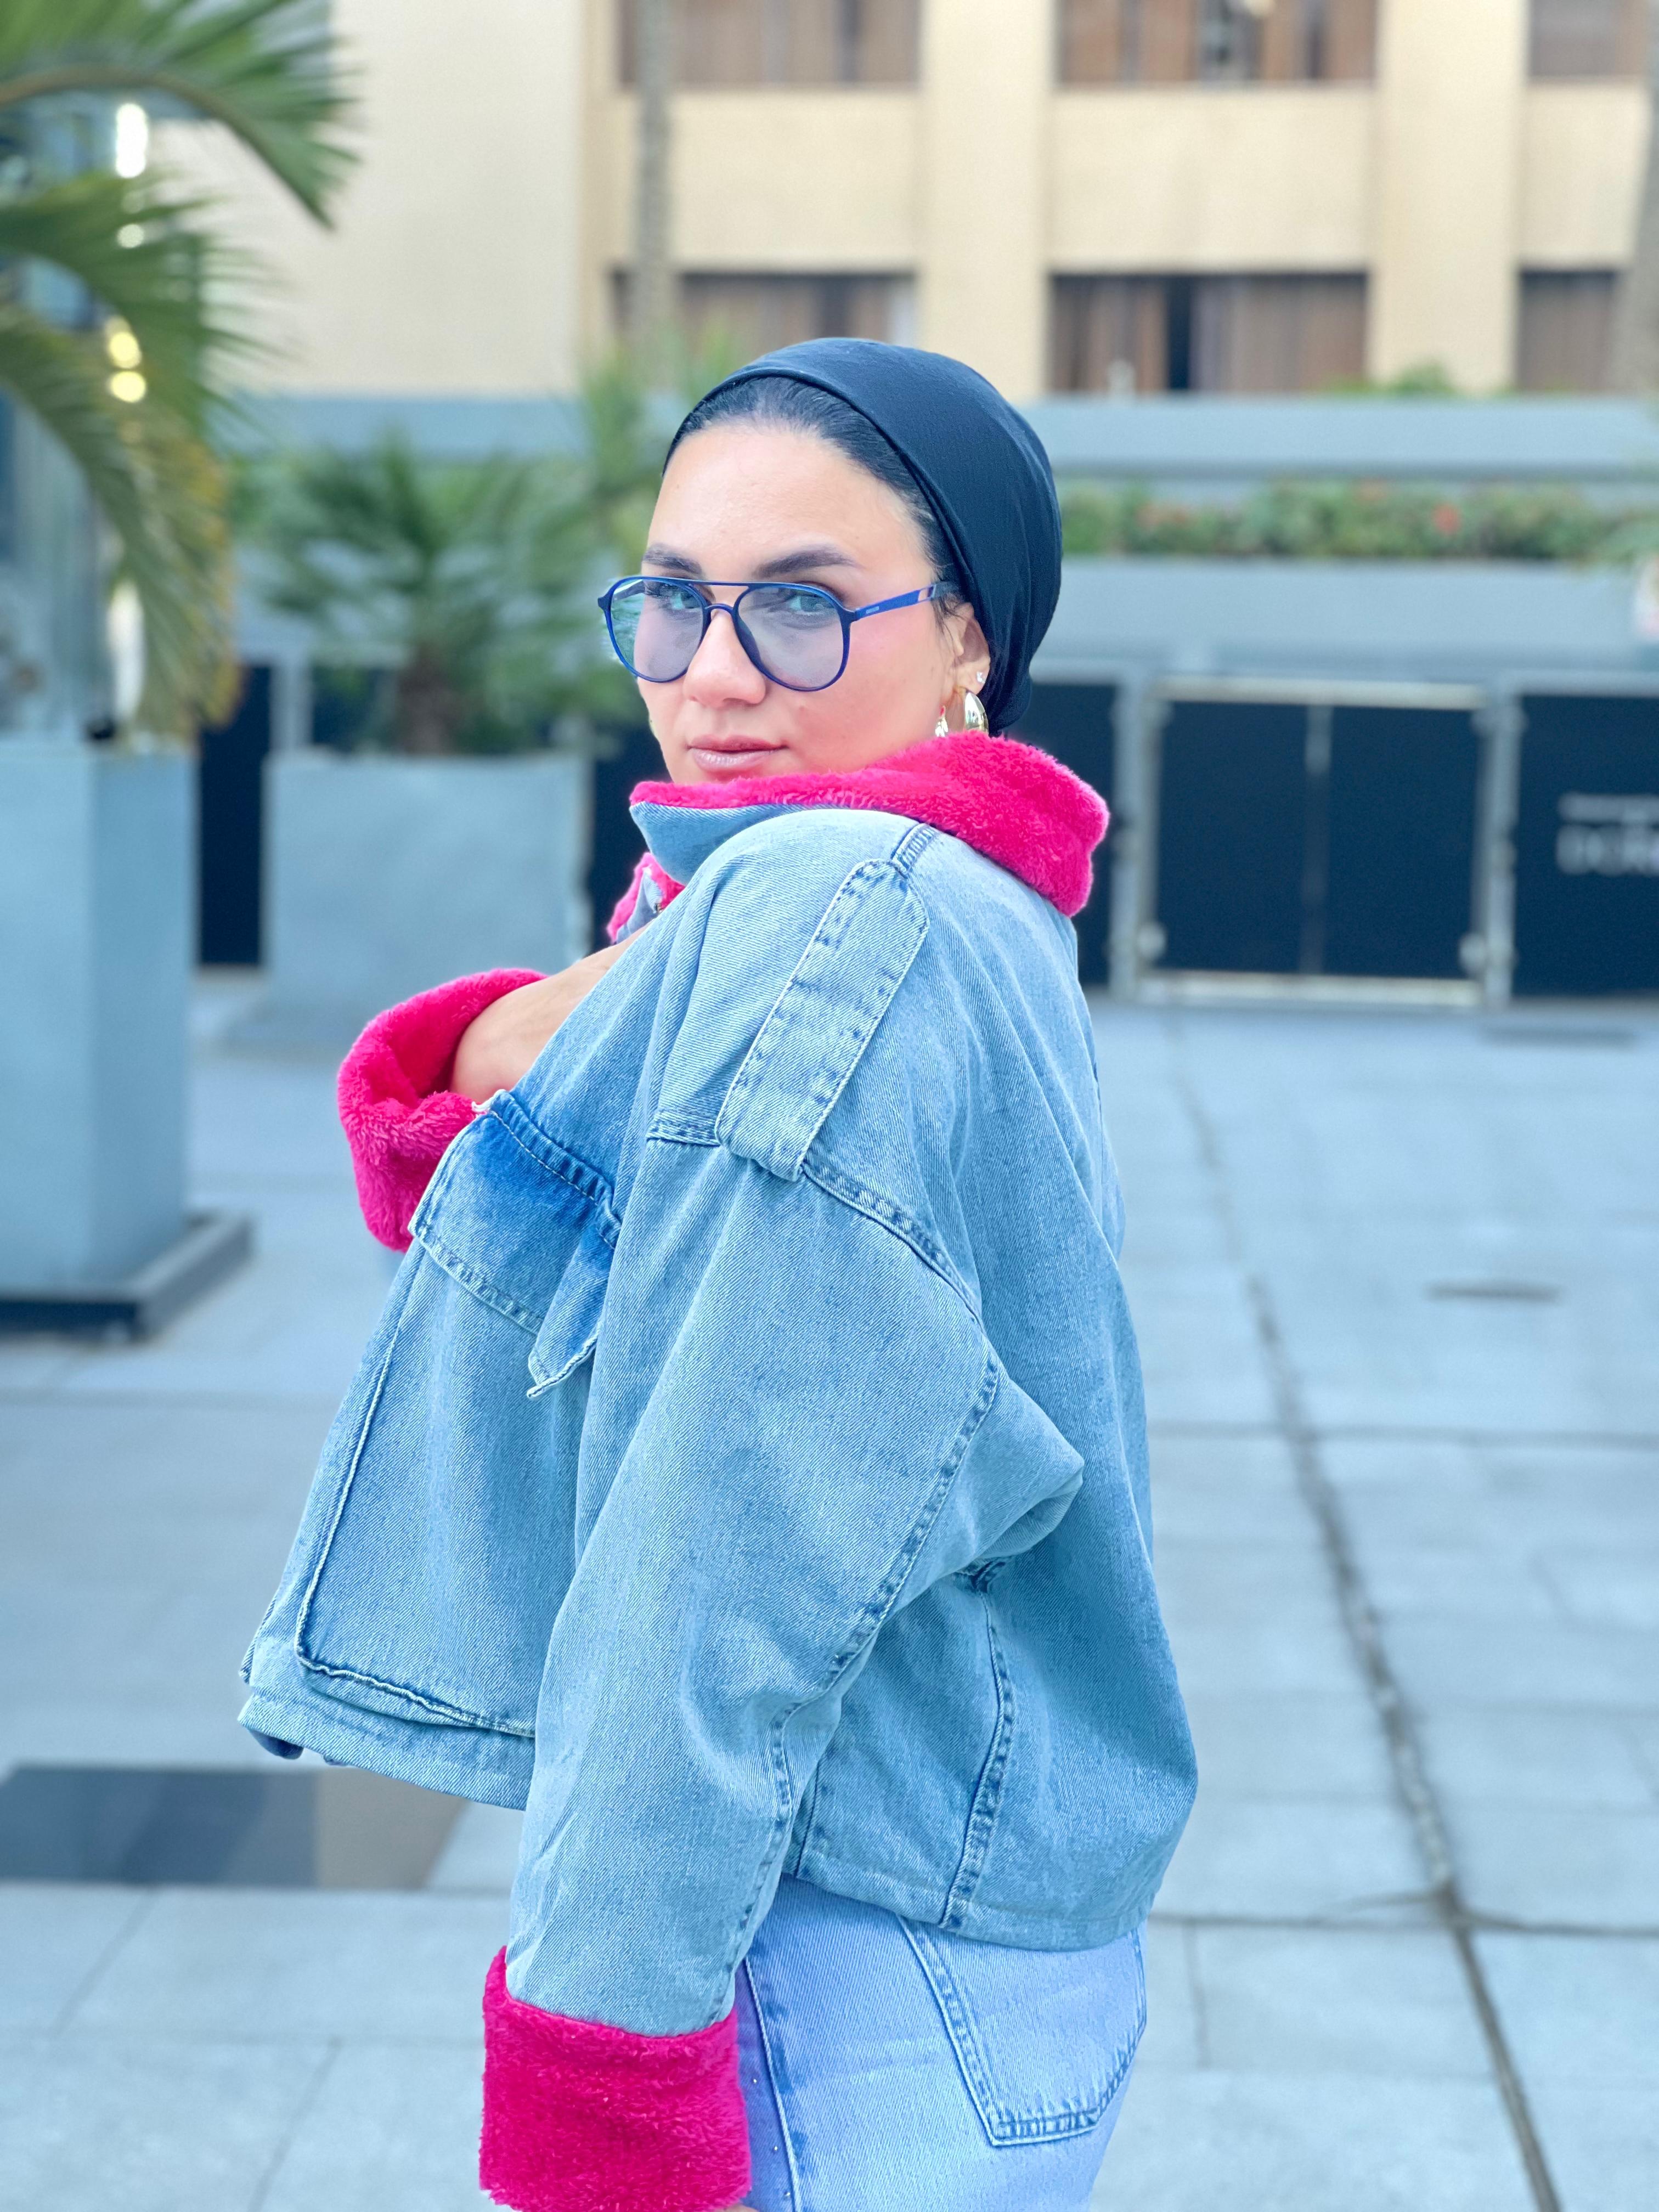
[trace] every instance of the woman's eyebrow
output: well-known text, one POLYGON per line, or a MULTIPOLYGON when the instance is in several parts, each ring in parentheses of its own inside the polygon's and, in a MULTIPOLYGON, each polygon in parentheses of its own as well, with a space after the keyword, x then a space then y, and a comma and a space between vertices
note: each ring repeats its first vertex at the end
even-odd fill
POLYGON ((647 545, 641 557, 652 568, 689 577, 701 577, 703 574, 701 564, 684 555, 653 544, 647 545))
POLYGON ((859 565, 853 556, 833 544, 818 544, 807 545, 757 565, 754 572, 757 579, 793 576, 805 571, 830 568, 853 568, 859 565))
MULTIPOLYGON (((831 544, 807 544, 755 565, 752 574, 753 580, 798 576, 806 572, 836 568, 855 568, 859 564, 852 556, 831 544)), ((692 579, 702 579, 707 574, 700 562, 666 546, 648 544, 641 556, 651 569, 692 579)))

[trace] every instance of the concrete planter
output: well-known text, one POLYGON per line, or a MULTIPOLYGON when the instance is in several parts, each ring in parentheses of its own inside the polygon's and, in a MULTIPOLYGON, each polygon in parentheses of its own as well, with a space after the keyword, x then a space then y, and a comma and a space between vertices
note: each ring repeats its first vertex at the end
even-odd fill
POLYGON ((0 1033, 5 1060, 0 1099, 0 1328, 152 1327, 246 1250, 246 1224, 188 1221, 185 1210, 187 998, 192 953, 193 764, 181 756, 131 757, 74 744, 20 739, 0 742, 0 1033))
POLYGON ((266 769, 265 940, 270 981, 266 1002, 250 1026, 257 1036, 341 1047, 382 1007, 453 976, 500 965, 555 970, 586 951, 590 923, 586 887, 592 777, 589 763, 543 755, 499 759, 428 759, 337 754, 307 748, 271 757, 266 769))
POLYGON ((1094 557, 1067 560, 1055 619, 1035 662, 1039 682, 1144 681, 1170 677, 1340 676, 1345 678, 1565 685, 1578 682, 1659 678, 1659 645, 1639 635, 1632 619, 1632 579, 1628 570, 1546 562, 1245 561, 1094 557))

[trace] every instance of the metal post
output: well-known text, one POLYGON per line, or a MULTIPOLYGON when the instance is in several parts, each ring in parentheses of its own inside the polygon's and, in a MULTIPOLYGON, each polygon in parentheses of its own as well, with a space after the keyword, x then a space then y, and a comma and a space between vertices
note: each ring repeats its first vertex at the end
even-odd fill
POLYGON ((271 665, 270 744, 271 751, 289 751, 310 744, 312 736, 312 676, 308 659, 285 656, 274 659, 271 665))
POLYGON ((1304 747, 1304 826, 1299 973, 1316 975, 1323 972, 1329 871, 1329 789, 1332 748, 1333 708, 1329 700, 1313 700, 1308 705, 1304 747))
POLYGON ((1521 743, 1526 718, 1520 699, 1511 691, 1495 691, 1474 717, 1481 744, 1478 824, 1473 892, 1474 939, 1469 947, 1471 968, 1480 985, 1483 1004, 1498 1008, 1510 1002, 1515 960, 1515 852, 1513 835, 1518 805, 1521 743))
POLYGON ((1117 823, 1114 854, 1109 941, 1110 988, 1113 998, 1127 1002, 1139 995, 1145 966, 1156 957, 1158 799, 1159 738, 1168 703, 1142 674, 1125 677, 1120 684, 1115 708, 1114 799, 1117 823))

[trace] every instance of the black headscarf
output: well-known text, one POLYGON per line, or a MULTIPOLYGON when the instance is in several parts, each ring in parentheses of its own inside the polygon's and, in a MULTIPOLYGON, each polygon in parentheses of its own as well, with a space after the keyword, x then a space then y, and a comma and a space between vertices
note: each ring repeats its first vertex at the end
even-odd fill
POLYGON ((1045 451, 1029 423, 984 378, 960 361, 927 351, 859 338, 824 338, 793 345, 760 357, 715 387, 716 392, 757 378, 785 376, 836 395, 866 417, 892 445, 916 478, 936 514, 992 653, 991 669, 981 698, 992 731, 1015 725, 1030 702, 1030 662, 1052 618, 1060 586, 1061 550, 1059 509, 1053 475, 1045 451))

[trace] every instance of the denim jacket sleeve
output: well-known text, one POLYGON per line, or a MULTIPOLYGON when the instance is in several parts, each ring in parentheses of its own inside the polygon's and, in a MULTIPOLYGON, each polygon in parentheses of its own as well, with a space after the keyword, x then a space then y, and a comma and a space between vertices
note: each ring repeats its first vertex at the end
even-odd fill
POLYGON ((826 1169, 823 1130, 875 1024, 917 993, 879 868, 836 919, 833 905, 708 1121, 659 1116, 628 1197, 591 1371, 579 1474, 577 1565, 552 1633, 537 1719, 537 1753, 508 1937, 507 1983, 513 1996, 556 2014, 654 2035, 686 2035, 722 2018, 732 2002, 732 1978, 778 1881, 806 1784, 836 1725, 842 1702, 890 1615, 935 1582, 1032 1544, 1056 1523, 1078 1489, 1081 1459, 1002 1368, 968 1298, 905 1236, 895 1209, 826 1169))

